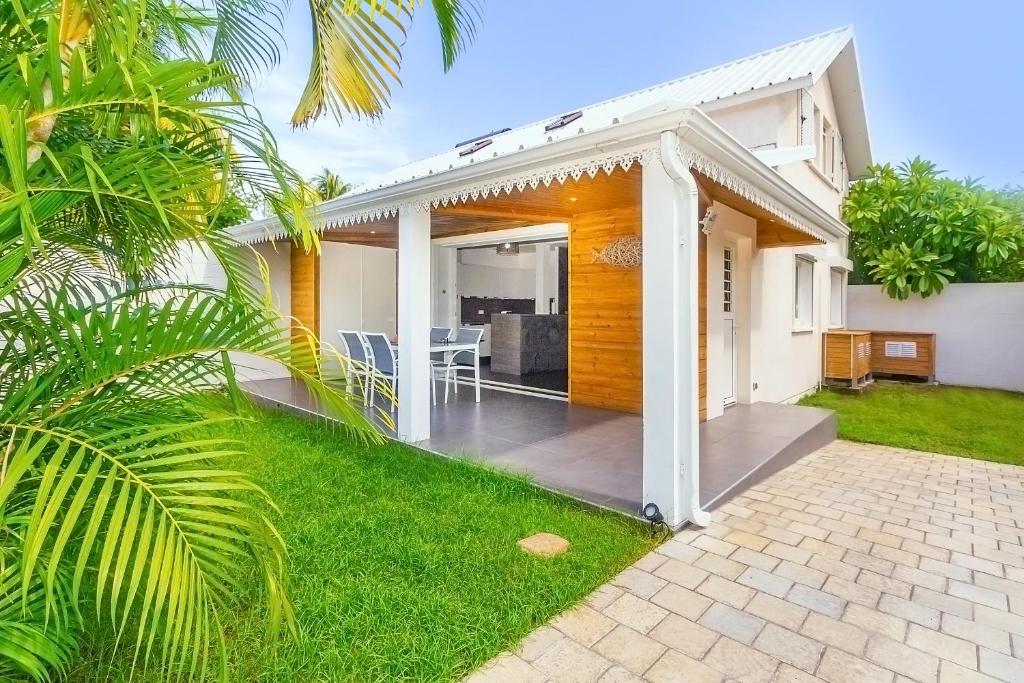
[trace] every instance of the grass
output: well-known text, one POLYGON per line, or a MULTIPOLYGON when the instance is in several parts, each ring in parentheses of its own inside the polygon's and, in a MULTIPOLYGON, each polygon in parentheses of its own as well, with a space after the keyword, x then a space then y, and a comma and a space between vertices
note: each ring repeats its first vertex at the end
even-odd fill
MULTIPOLYGON (((252 454, 239 464, 270 492, 282 510, 278 524, 291 552, 290 591, 303 632, 301 642, 286 642, 276 649, 264 642, 262 615, 239 613, 229 618, 232 681, 316 681, 453 680, 461 678, 560 611, 576 602, 655 545, 643 526, 618 514, 588 509, 568 499, 535 488, 526 480, 471 464, 431 456, 396 443, 366 449, 336 429, 278 413, 268 413, 256 423, 231 426, 252 454), (541 530, 561 534, 572 543, 570 552, 547 561, 523 554, 516 546, 516 540, 541 530)), ((70 680, 87 681, 128 678, 123 654, 111 666, 102 642, 85 651, 70 680)))
POLYGON ((1020 434, 1024 422, 1024 394, 996 390, 958 387, 908 385, 889 383, 879 383, 861 395, 826 390, 804 398, 800 404, 833 409, 837 412, 839 437, 850 440, 960 456, 1003 463, 1024 465, 1024 440, 1020 434))

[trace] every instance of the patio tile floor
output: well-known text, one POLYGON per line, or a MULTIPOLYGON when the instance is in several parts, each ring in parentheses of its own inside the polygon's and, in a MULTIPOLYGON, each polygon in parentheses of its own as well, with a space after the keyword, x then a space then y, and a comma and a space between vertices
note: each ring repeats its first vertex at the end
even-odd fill
MULTIPOLYGON (((416 445, 444 455, 479 460, 514 471, 527 473, 540 485, 572 495, 587 502, 635 514, 642 498, 642 416, 570 404, 565 402, 483 388, 481 402, 477 403, 469 387, 465 387, 445 404, 441 396, 431 412, 431 438, 416 445)), ((831 412, 815 408, 762 403, 730 407, 722 417, 700 424, 700 488, 702 505, 713 507, 834 438, 835 424, 831 412)), ((247 390, 270 403, 316 413, 318 409, 300 384, 286 378, 244 383, 247 390)))
POLYGON ((712 524, 704 529, 686 529, 593 593, 584 603, 560 615, 470 677, 472 683, 507 681, 730 681, 862 683, 1024 682, 1024 468, 885 447, 836 441, 735 497, 712 514, 712 524))

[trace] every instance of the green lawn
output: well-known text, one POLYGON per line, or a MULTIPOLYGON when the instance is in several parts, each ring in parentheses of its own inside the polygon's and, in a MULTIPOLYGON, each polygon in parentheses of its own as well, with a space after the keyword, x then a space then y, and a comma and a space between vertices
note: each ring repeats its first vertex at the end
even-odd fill
POLYGON ((892 383, 879 383, 861 395, 826 390, 804 398, 800 404, 834 409, 837 413, 839 437, 846 439, 1013 464, 1024 465, 1024 394, 996 390, 959 387, 904 385, 892 383))
MULTIPOLYGON (((315 681, 454 680, 462 677, 560 611, 576 602, 655 545, 644 527, 620 515, 588 509, 568 499, 536 489, 525 480, 469 464, 431 456, 396 443, 365 449, 335 429, 281 414, 269 413, 257 423, 231 427, 254 454, 236 465, 251 472, 276 500, 283 514, 277 522, 291 553, 290 590, 304 634, 301 642, 287 642, 275 653, 263 640, 260 614, 236 614, 229 623, 232 681, 315 681), (561 558, 544 560, 525 555, 515 546, 516 540, 542 530, 566 536, 573 548, 561 558)), ((71 680, 126 679, 123 655, 112 670, 98 663, 109 660, 99 644, 86 651, 71 680)))

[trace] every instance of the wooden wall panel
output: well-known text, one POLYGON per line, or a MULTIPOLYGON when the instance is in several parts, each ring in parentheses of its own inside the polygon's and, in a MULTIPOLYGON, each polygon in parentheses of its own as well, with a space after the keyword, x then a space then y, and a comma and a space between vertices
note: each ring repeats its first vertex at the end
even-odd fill
MULTIPOLYGON (((579 214, 570 222, 569 245, 570 270, 569 275, 569 390, 571 402, 638 413, 642 412, 642 268, 617 268, 594 261, 594 251, 601 249, 617 237, 641 233, 641 211, 637 208, 579 214)), ((699 420, 707 420, 707 238, 699 232, 698 251, 698 354, 699 420)))
POLYGON ((320 256, 318 252, 305 253, 300 246, 294 244, 290 252, 291 314, 294 319, 293 326, 293 337, 298 331, 298 324, 303 325, 317 335, 320 335, 320 256))
POLYGON ((577 214, 570 222, 569 237, 569 392, 572 403, 640 413, 642 408, 642 272, 640 267, 622 268, 595 261, 594 254, 618 237, 641 234, 640 210, 638 206, 577 214))

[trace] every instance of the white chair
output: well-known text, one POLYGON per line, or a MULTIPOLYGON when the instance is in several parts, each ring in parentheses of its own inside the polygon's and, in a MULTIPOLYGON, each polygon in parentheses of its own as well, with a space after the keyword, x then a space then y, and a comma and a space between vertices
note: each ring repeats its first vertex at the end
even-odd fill
MULTIPOLYGON (((432 404, 436 406, 436 380, 439 378, 445 378, 446 365, 445 352, 435 352, 430 354, 431 390, 432 404)), ((449 341, 453 332, 453 328, 443 327, 432 327, 430 331, 430 341, 431 345, 444 343, 449 341)))
POLYGON ((385 334, 381 333, 369 333, 363 332, 361 335, 365 343, 373 376, 370 382, 369 393, 369 404, 374 406, 375 388, 377 381, 386 381, 390 383, 392 395, 390 399, 391 405, 390 410, 393 414, 395 410, 395 402, 394 397, 397 379, 397 360, 395 356, 394 348, 385 334))
POLYGON ((337 332, 342 343, 343 355, 349 360, 346 364, 346 376, 347 390, 351 394, 354 382, 358 382, 360 392, 364 400, 364 405, 368 404, 369 391, 368 385, 372 383, 372 373, 367 351, 361 332, 348 330, 338 330, 337 332))
POLYGON ((476 398, 479 402, 479 384, 480 380, 479 371, 479 346, 484 330, 480 328, 459 328, 453 343, 457 345, 466 344, 473 344, 474 348, 470 350, 460 350, 453 353, 445 365, 445 399, 447 403, 449 381, 454 380, 455 393, 458 394, 458 372, 473 372, 476 386, 476 398))

